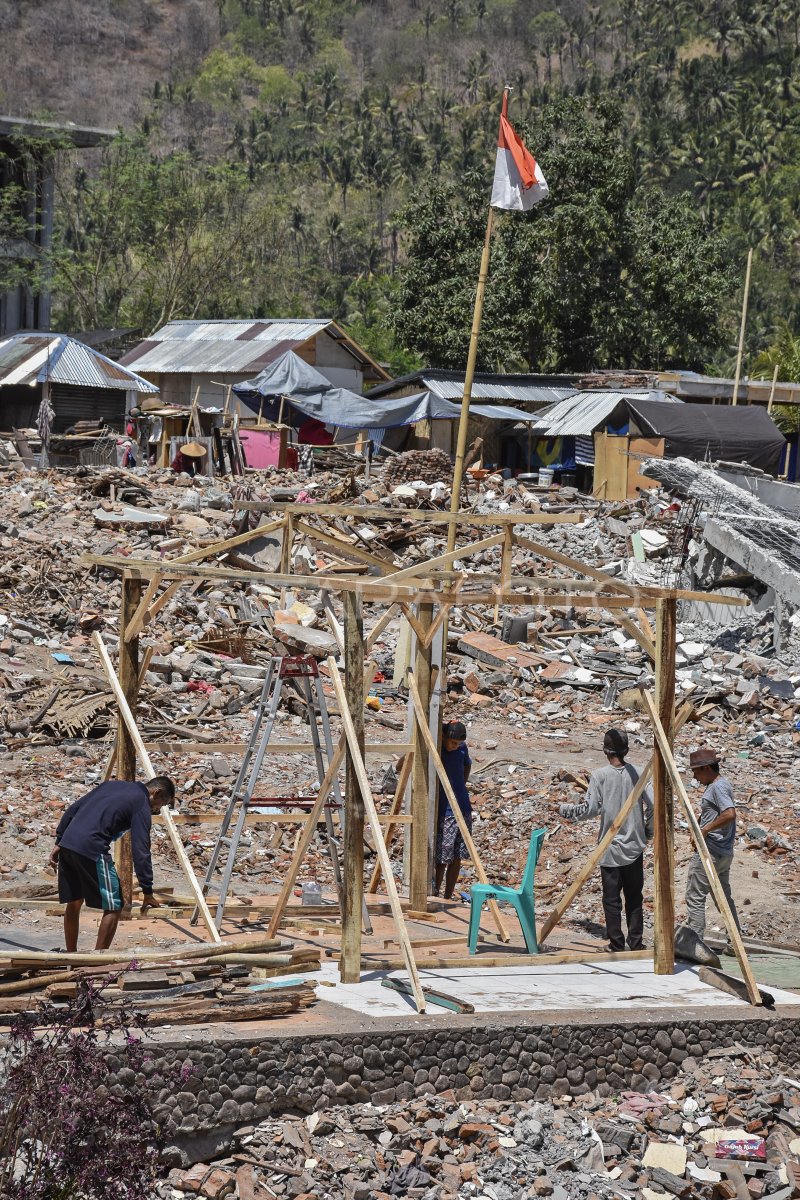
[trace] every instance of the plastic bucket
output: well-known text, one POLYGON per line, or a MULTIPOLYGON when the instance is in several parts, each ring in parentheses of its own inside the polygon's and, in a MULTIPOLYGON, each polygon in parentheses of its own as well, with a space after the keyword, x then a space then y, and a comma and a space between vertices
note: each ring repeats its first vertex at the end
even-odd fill
POLYGON ((539 486, 551 487, 554 477, 554 468, 540 468, 538 472, 538 482, 539 486))

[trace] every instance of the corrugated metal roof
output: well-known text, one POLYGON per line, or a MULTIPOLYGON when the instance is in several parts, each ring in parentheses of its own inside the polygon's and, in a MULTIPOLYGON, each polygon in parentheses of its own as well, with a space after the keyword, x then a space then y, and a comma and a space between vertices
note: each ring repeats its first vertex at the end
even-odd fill
POLYGON ((173 321, 157 331, 122 359, 123 363, 146 373, 185 374, 207 374, 216 372, 234 374, 257 373, 280 353, 304 343, 332 325, 327 319, 283 320, 262 320, 173 321))
MULTIPOLYGON (((474 380, 471 395, 476 400, 493 399, 507 401, 523 402, 539 405, 549 405, 560 401, 574 394, 574 389, 566 387, 555 387, 524 383, 518 381, 506 383, 474 380)), ((441 379, 423 374, 422 381, 426 389, 445 399, 459 401, 463 394, 463 381, 441 379)))
POLYGON ((681 403, 674 397, 658 391, 590 391, 578 392, 551 408, 534 428, 534 433, 543 437, 576 436, 586 436, 594 432, 612 413, 617 406, 626 399, 656 400, 681 403))
POLYGON ((159 392, 156 387, 133 372, 107 358, 88 346, 62 334, 34 333, 19 333, 0 341, 0 387, 19 384, 28 385, 46 381, 74 386, 128 390, 150 394, 159 392))

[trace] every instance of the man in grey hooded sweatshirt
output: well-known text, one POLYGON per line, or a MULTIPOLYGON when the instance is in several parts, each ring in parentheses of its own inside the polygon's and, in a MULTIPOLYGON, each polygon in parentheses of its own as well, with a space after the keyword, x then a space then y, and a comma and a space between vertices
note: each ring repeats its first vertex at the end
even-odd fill
MULTIPOLYGON (((643 854, 646 843, 653 836, 653 806, 652 793, 649 786, 630 813, 601 859, 602 898, 610 950, 616 952, 625 951, 626 943, 622 927, 622 896, 624 896, 628 934, 627 943, 631 950, 643 950, 643 854)), ((604 736, 603 749, 609 763, 591 774, 586 801, 576 804, 561 804, 559 813, 567 819, 582 820, 600 816, 599 841, 604 836, 638 781, 640 772, 625 760, 630 750, 627 735, 623 730, 609 729, 604 736)))

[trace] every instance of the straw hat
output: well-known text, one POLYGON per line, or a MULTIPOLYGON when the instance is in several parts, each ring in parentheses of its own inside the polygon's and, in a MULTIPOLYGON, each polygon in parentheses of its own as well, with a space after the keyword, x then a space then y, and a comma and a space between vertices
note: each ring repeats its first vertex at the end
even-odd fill
POLYGON ((180 451, 183 456, 200 458, 207 454, 207 448, 195 441, 185 444, 180 447, 180 451))

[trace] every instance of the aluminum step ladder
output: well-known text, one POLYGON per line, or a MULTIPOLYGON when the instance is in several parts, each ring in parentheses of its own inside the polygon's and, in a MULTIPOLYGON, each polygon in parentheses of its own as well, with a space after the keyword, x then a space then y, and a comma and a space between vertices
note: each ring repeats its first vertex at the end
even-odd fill
MULTIPOLYGON (((268 808, 280 801, 301 803, 302 797, 255 797, 265 754, 271 738, 285 683, 289 680, 305 703, 319 782, 321 787, 334 752, 327 704, 316 659, 310 656, 274 656, 268 666, 255 716, 255 720, 202 884, 203 895, 207 895, 218 867, 223 846, 227 848, 214 923, 220 929, 238 851, 250 807, 268 808), (228 833, 236 815, 233 831, 228 833), (322 728, 321 739, 317 716, 322 728)), ((332 807, 344 812, 341 791, 337 778, 331 787, 334 803, 326 803, 324 807, 325 838, 340 906, 342 902, 341 846, 333 822, 332 807)), ((372 931, 364 897, 363 904, 363 925, 366 934, 372 931)), ((190 923, 197 924, 199 913, 196 908, 190 923)))

